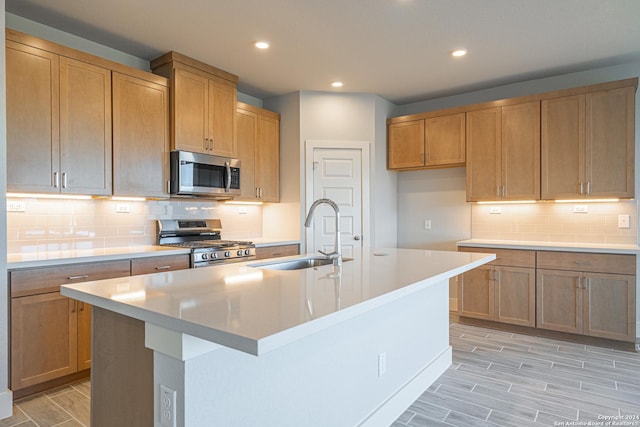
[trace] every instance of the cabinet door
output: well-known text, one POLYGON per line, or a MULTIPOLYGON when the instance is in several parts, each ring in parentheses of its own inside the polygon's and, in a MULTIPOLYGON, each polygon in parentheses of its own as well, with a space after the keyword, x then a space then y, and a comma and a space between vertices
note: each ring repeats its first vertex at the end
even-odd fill
POLYGON ((585 280, 584 287, 584 334, 604 338, 635 342, 635 276, 627 275, 592 273, 584 273, 585 280))
POLYGON ((496 278, 495 301, 495 320, 500 322, 535 327, 535 268, 526 268, 508 267, 498 266, 495 271, 496 278))
POLYGON ((493 267, 487 266, 483 266, 464 273, 458 283, 458 314, 461 316, 489 320, 494 320, 494 305, 495 301, 494 292, 493 267))
POLYGON ((106 195, 112 195, 112 153, 111 114, 111 74, 109 70, 72 59, 60 57, 60 152, 61 192, 106 195))
POLYGON ((568 199, 581 197, 581 187, 584 187, 585 149, 585 95, 579 95, 545 100, 541 102, 541 199, 568 199))
POLYGON ((169 179, 169 121, 168 88, 142 79, 113 72, 113 194, 119 196, 168 197, 166 184, 169 179))
POLYGON ((425 119, 425 147, 424 166, 460 165, 465 163, 465 113, 455 114, 425 119))
POLYGON ((79 371, 91 368, 91 318, 92 314, 91 309, 91 305, 80 301, 76 301, 77 323, 77 371, 79 371))
POLYGON ((540 101, 528 103, 502 107, 501 170, 501 181, 504 188, 503 200, 536 200, 540 198, 540 101))
POLYGON ((11 389, 16 390, 76 372, 77 364, 77 317, 75 312, 76 306, 75 302, 55 292, 46 294, 15 298, 11 299, 11 389))
POLYGON ((211 144, 211 154, 228 157, 237 157, 235 133, 235 121, 237 97, 237 91, 234 87, 211 80, 209 80, 208 87, 208 137, 211 144))
POLYGON ((538 269, 536 278, 537 326, 539 328, 572 333, 582 334, 583 302, 581 287, 581 274, 573 271, 566 271, 538 269))
POLYGON ((467 201, 498 200, 502 194, 500 190, 501 184, 501 109, 496 107, 491 109, 483 110, 466 113, 466 134, 467 166, 466 176, 467 182, 467 201))
POLYGON ((585 180, 588 186, 586 190, 588 197, 611 197, 634 198, 634 152, 635 136, 634 132, 635 114, 635 91, 633 87, 627 87, 612 90, 593 92, 586 95, 586 175, 585 180))
POLYGON ((208 79, 181 69, 175 69, 174 73, 172 99, 173 141, 172 149, 190 151, 209 154, 208 145, 204 139, 208 139, 208 79))
POLYGON ((257 140, 255 147, 255 178, 256 184, 259 189, 259 195, 261 200, 267 202, 279 202, 279 173, 280 169, 279 154, 279 120, 261 115, 258 115, 257 140))
POLYGON ((415 121, 396 123, 388 125, 388 141, 387 145, 388 149, 388 169, 398 169, 420 167, 424 165, 424 151, 425 137, 424 120, 417 120, 415 121))
POLYGON ((6 78, 7 162, 7 191, 31 191, 43 193, 60 191, 55 187, 54 173, 59 175, 59 59, 57 55, 10 41, 6 41, 6 78))
POLYGON ((236 131, 238 158, 241 160, 241 194, 237 199, 254 200, 258 197, 255 176, 255 161, 259 160, 255 154, 257 134, 257 123, 258 119, 256 113, 249 111, 238 109, 236 117, 236 131))

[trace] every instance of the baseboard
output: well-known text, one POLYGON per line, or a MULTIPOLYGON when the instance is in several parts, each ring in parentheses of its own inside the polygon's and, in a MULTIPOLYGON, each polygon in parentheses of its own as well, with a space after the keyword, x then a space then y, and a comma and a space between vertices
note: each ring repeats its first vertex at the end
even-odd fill
POLYGON ((448 369, 452 362, 452 348, 449 346, 425 367, 413 378, 391 396, 384 402, 370 415, 358 425, 361 427, 375 427, 392 425, 397 418, 421 395, 448 369))
POLYGON ((11 390, 7 389, 0 393, 0 420, 12 416, 13 400, 13 394, 11 390))
POLYGON ((457 312, 458 310, 458 298, 449 298, 449 311, 457 312))

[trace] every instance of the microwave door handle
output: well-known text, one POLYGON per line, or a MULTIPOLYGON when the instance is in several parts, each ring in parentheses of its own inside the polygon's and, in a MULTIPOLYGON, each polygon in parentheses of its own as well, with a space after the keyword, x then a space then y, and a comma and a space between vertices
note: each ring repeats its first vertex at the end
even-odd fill
POLYGON ((226 175, 226 183, 225 192, 230 192, 231 186, 231 172, 230 163, 227 161, 225 161, 226 175))

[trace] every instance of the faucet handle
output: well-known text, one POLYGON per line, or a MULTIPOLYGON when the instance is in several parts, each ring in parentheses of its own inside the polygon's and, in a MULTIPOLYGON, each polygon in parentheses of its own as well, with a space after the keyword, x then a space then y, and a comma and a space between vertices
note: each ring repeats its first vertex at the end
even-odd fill
POLYGON ((329 258, 335 258, 341 255, 340 254, 340 253, 333 251, 335 252, 325 252, 321 250, 318 250, 318 252, 325 256, 329 258))

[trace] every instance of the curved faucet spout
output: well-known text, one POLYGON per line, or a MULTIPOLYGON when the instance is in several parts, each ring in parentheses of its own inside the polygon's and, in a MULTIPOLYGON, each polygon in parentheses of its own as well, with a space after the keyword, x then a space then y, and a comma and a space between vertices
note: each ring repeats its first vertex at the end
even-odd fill
POLYGON ((333 264, 337 266, 342 264, 340 229, 340 213, 338 205, 330 199, 322 198, 314 201, 309 210, 304 224, 308 229, 311 225, 313 214, 316 208, 321 204, 327 204, 333 208, 335 212, 335 247, 333 252, 327 253, 320 251, 319 252, 333 260, 333 264))

